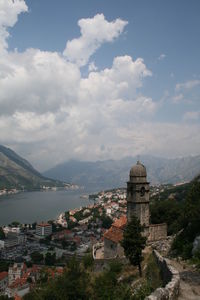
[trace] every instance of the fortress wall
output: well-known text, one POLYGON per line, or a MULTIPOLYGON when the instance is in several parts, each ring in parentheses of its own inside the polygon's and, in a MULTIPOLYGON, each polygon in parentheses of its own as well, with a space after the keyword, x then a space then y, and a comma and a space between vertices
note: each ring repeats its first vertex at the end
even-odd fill
POLYGON ((144 299, 146 300, 174 300, 178 298, 180 282, 180 276, 178 271, 173 267, 171 265, 169 260, 164 258, 155 250, 154 249, 153 253, 156 259, 157 263, 159 267, 160 268, 164 283, 166 284, 164 288, 158 288, 149 296, 144 299))
POLYGON ((115 243, 112 241, 106 238, 104 238, 104 258, 115 258, 117 255, 118 246, 117 243, 115 243))
POLYGON ((151 224, 149 227, 149 231, 148 242, 149 242, 165 239, 167 238, 167 224, 165 223, 161 224, 151 224))

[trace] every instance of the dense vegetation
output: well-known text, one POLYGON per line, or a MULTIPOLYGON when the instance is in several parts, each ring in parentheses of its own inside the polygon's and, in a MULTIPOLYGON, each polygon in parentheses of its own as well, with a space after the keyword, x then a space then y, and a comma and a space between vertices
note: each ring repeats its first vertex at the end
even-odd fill
POLYGON ((162 193, 156 198, 152 199, 154 200, 150 207, 151 211, 151 219, 152 223, 159 223, 166 222, 168 226, 168 234, 177 234, 172 249, 175 255, 179 255, 186 259, 192 257, 192 253, 193 243, 195 238, 200 235, 200 176, 198 176, 189 184, 184 185, 177 187, 172 190, 165 191, 164 196, 162 193))
POLYGON ((90 255, 86 255, 80 263, 75 257, 74 257, 69 261, 64 271, 63 275, 53 279, 50 278, 44 270, 43 274, 40 279, 37 285, 29 294, 25 295, 23 299, 28 300, 34 300, 38 299, 47 300, 56 300, 60 299, 67 300, 75 300, 79 299, 84 300, 103 300, 107 299, 112 300, 140 300, 144 299, 146 295, 150 294, 153 290, 162 285, 160 278, 159 270, 154 260, 153 256, 150 256, 147 261, 147 266, 145 276, 140 280, 135 269, 127 265, 123 265, 118 261, 112 261, 104 271, 99 272, 95 272, 94 263, 92 258, 90 255), (136 284, 132 290, 131 284, 134 280, 135 284, 136 284))
POLYGON ((0 240, 4 239, 5 237, 5 236, 4 232, 1 226, 0 229, 0 240))

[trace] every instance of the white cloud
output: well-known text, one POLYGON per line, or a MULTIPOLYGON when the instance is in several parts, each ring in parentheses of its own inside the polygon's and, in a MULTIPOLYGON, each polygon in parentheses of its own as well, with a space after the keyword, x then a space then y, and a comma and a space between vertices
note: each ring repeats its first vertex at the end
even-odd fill
POLYGON ((87 79, 82 79, 81 84, 81 88, 80 92, 84 95, 81 95, 90 101, 91 99, 95 99, 100 101, 104 101, 108 100, 121 98, 126 99, 130 99, 135 97, 138 88, 142 88, 143 79, 148 76, 151 76, 151 72, 147 68, 142 59, 140 58, 135 61, 129 56, 114 57, 112 68, 108 69, 108 68, 98 72, 91 72, 87 79))
POLYGON ((176 90, 178 91, 182 89, 187 90, 189 90, 199 85, 200 85, 200 80, 189 80, 191 81, 187 81, 183 83, 180 83, 176 84, 176 90))
POLYGON ((199 119, 200 117, 200 111, 189 111, 185 113, 183 117, 184 120, 189 121, 187 120, 195 121, 199 119))
POLYGON ((76 65, 67 62, 57 53, 45 52, 35 49, 29 49, 23 53, 8 53, 6 57, 6 61, 0 61, 0 67, 3 71, 2 74, 0 70, 0 114, 11 114, 17 111, 29 111, 43 113, 50 111, 57 111, 63 105, 68 105, 77 99, 77 90, 80 80, 80 72, 76 65))
POLYGON ((98 69, 98 67, 94 64, 96 63, 92 62, 89 64, 88 71, 90 72, 99 70, 98 69))
POLYGON ((81 76, 80 67, 88 62, 91 55, 105 42, 111 42, 121 34, 127 22, 118 19, 109 23, 102 14, 90 19, 81 19, 79 23, 81 34, 80 38, 68 42, 65 51, 65 56, 57 52, 43 51, 36 49, 28 49, 21 53, 8 51, 6 41, 8 34, 7 27, 15 24, 19 13, 28 10, 24 1, 0 1, 0 4, 5 3, 0 8, 1 12, 0 17, 0 32, 4 31, 3 48, 5 53, 0 53, 0 143, 10 146, 31 161, 40 170, 46 168, 70 158, 75 158, 92 160, 110 158, 119 158, 123 156, 147 152, 162 155, 172 154, 176 155, 199 148, 198 129, 198 124, 174 124, 159 123, 152 120, 160 105, 151 98, 142 94, 141 90, 145 79, 152 75, 142 58, 134 59, 128 55, 114 57, 112 67, 98 70, 93 61, 88 67, 90 72, 86 78, 81 76), (7 13, 13 16, 7 24, 1 18, 7 12, 6 3, 10 3, 10 8, 15 11, 7 13), (80 43, 80 49, 76 49, 76 43, 80 43))
POLYGON ((163 53, 159 55, 161 56, 158 57, 158 60, 162 60, 166 58, 166 54, 163 53))
POLYGON ((181 93, 179 94, 174 96, 172 99, 174 103, 180 103, 180 101, 184 99, 184 95, 181 93))
POLYGON ((98 14, 91 18, 78 20, 78 24, 81 31, 81 35, 80 37, 67 42, 66 47, 63 53, 69 61, 77 63, 79 66, 83 66, 87 64, 91 55, 105 42, 111 42, 119 36, 123 32, 124 28, 129 22, 119 19, 114 20, 116 21, 109 22, 106 20, 103 14, 98 14))
POLYGON ((18 17, 18 15, 22 12, 26 12, 28 9, 26 4, 24 0, 1 0, 0 3, 0 53, 1 55, 3 51, 4 52, 7 47, 7 39, 9 36, 9 34, 7 30, 7 27, 13 27, 17 21, 18 17))
MULTIPOLYGON (((44 166, 52 162, 50 157, 55 156, 56 161, 75 156, 80 157, 92 152, 92 158, 101 156, 103 151, 114 149, 110 147, 100 147, 108 142, 111 133, 124 124, 124 126, 144 117, 148 119, 156 111, 156 105, 151 98, 142 95, 137 91, 142 87, 144 78, 152 75, 140 57, 134 61, 129 55, 114 58, 112 67, 98 71, 93 61, 89 67, 90 71, 88 77, 82 79, 79 67, 76 62, 71 62, 62 55, 56 52, 49 52, 36 49, 28 49, 23 53, 7 51, 5 47, 5 53, 0 58, 0 122, 1 142, 18 149, 34 149, 38 144, 43 150, 38 152, 38 157, 30 151, 30 159, 36 159, 42 167, 41 161, 44 160, 44 166), (97 135, 101 141, 101 146, 95 144, 97 135), (90 145, 91 152, 87 150, 90 145), (44 150, 49 148, 49 152, 44 150)), ((112 22, 106 21, 103 15, 98 15, 91 19, 82 19, 79 23, 85 50, 87 54, 84 59, 88 60, 90 56, 103 42, 112 41, 119 36, 127 22, 119 19, 112 22)), ((114 139, 118 139, 118 137, 112 134, 114 139)), ((17 19, 17 13, 14 18, 17 19)))

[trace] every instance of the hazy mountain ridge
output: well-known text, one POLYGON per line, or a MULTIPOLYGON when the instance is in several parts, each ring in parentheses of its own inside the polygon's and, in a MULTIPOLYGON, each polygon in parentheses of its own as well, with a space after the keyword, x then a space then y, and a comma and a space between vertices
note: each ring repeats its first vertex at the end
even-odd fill
POLYGON ((5 146, 0 145, 0 154, 4 154, 6 157, 12 161, 13 161, 18 165, 22 167, 22 168, 27 170, 30 171, 37 176, 42 177, 44 177, 38 171, 33 168, 33 167, 28 161, 21 157, 19 155, 9 148, 3 147, 5 146))
MULTIPOLYGON (((130 168, 136 163, 137 159, 136 157, 127 157, 120 160, 109 160, 93 162, 86 162, 73 160, 60 164, 49 170, 43 173, 46 176, 56 179, 73 182, 77 184, 82 185, 88 188, 101 189, 120 187, 125 186, 128 179, 130 168)), ((144 155, 140 157, 141 162, 144 163, 147 169, 148 179, 151 184, 164 183, 175 183, 189 181, 191 180, 200 173, 200 155, 188 157, 172 159, 144 155)))
POLYGON ((12 150, 1 145, 0 146, 0 188, 16 188, 20 189, 22 188, 29 189, 38 188, 42 185, 48 185, 50 186, 58 184, 58 182, 54 180, 46 178, 37 171, 32 166, 28 161, 21 157, 12 150))

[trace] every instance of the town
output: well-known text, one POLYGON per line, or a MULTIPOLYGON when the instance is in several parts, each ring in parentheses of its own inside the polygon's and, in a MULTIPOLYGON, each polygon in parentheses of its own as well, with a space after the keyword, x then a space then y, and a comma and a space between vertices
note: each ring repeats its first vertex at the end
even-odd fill
MULTIPOLYGON (((88 196, 92 202, 88 206, 77 208, 61 213, 56 220, 49 221, 30 224, 21 224, 17 222, 4 226, 0 230, 0 295, 6 295, 10 297, 23 296, 30 291, 36 283, 44 274, 44 268, 49 276, 59 276, 67 262, 75 253, 77 257, 81 258, 87 255, 92 255, 93 246, 103 242, 103 237, 107 229, 109 229, 114 221, 119 218, 126 215, 127 210, 126 189, 122 188, 108 191, 103 191, 97 194, 88 196)), ((150 190, 151 197, 157 195, 165 189, 170 189, 171 185, 152 186, 150 190)))

